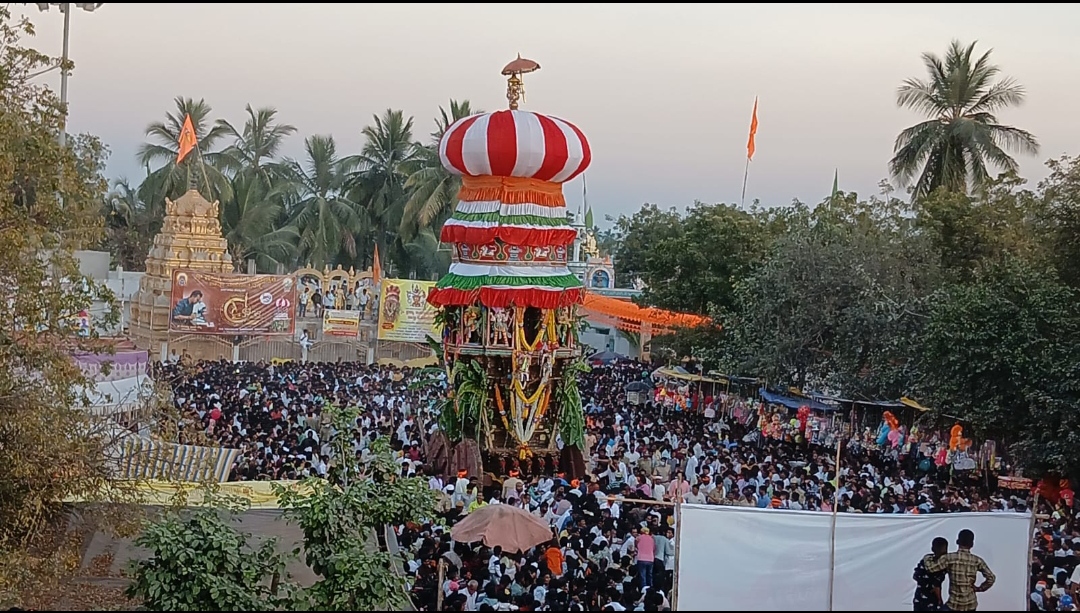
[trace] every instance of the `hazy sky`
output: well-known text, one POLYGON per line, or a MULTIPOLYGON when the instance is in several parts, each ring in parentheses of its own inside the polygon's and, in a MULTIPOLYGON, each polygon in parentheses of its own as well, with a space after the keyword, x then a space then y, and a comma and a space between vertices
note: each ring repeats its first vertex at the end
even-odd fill
MULTIPOLYGON (((682 207, 696 200, 739 202, 752 100, 760 96, 757 153, 750 169, 747 199, 782 205, 794 198, 815 202, 828 195, 836 167, 841 190, 870 195, 885 176, 895 134, 919 118, 895 107, 895 89, 905 77, 922 77, 921 51, 943 53, 952 37, 994 49, 993 60, 1028 89, 1026 105, 1002 114, 999 120, 1031 130, 1042 142, 1040 156, 1020 159, 1022 173, 1033 180, 1044 177, 1043 160, 1065 153, 1080 153, 1080 124, 1061 120, 1073 116, 1080 86, 1075 76, 1080 54, 1074 35, 1080 8, 1067 4, 818 4, 602 4, 448 4, 432 5, 107 3, 93 14, 77 11, 72 15, 71 56, 77 66, 70 80, 71 130, 97 133, 112 149, 109 174, 139 180, 144 173, 134 159, 146 125, 173 109, 174 96, 204 97, 226 120, 242 122, 244 104, 277 106, 282 119, 299 127, 285 153, 299 156, 304 135, 332 132, 345 153, 361 147, 360 129, 389 106, 415 116, 415 135, 430 133, 437 107, 456 97, 490 111, 505 108, 505 82, 499 70, 519 52, 541 63, 543 70, 526 78, 527 108, 564 117, 582 128, 593 148, 588 195, 597 217, 634 212, 643 202, 682 207)), ((56 11, 34 15, 37 48, 59 55, 63 17, 56 11)), ((571 208, 581 200, 580 178, 565 188, 571 208)))

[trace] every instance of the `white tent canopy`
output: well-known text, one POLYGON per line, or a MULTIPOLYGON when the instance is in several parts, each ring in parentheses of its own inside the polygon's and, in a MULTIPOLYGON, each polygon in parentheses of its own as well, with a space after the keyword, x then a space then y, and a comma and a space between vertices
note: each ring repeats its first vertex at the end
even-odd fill
POLYGON ((130 412, 138 409, 153 393, 153 380, 145 374, 116 380, 95 382, 86 387, 76 388, 77 403, 84 396, 90 401, 89 410, 96 415, 105 416, 130 412))

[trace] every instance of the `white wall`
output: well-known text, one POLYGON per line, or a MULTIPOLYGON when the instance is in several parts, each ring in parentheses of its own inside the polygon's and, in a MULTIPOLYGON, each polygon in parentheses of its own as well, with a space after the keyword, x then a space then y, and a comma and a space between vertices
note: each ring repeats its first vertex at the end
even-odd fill
MULTIPOLYGON (((121 319, 116 326, 110 329, 102 329, 99 324, 98 332, 103 335, 116 335, 130 322, 130 305, 138 291, 141 279, 145 273, 110 269, 110 256, 109 252, 91 251, 76 251, 75 255, 78 260, 81 274, 106 287, 115 295, 117 308, 121 309, 121 319)), ((98 323, 106 312, 106 303, 96 303, 90 307, 91 318, 98 323)))
POLYGON ((597 351, 611 350, 619 354, 632 358, 640 357, 638 347, 621 334, 613 327, 607 327, 586 321, 587 325, 579 337, 580 342, 593 348, 597 351))
MULTIPOLYGON (((678 610, 689 611, 722 610, 789 611, 829 611, 831 514, 720 506, 683 505, 679 550, 678 610)), ((948 538, 952 552, 960 529, 971 529, 975 534, 973 553, 984 558, 996 578, 995 586, 979 596, 979 610, 1027 611, 1028 568, 1031 540, 1031 515, 1011 513, 978 513, 911 515, 842 513, 837 515, 832 611, 911 611, 915 585, 911 574, 936 537, 948 538)))

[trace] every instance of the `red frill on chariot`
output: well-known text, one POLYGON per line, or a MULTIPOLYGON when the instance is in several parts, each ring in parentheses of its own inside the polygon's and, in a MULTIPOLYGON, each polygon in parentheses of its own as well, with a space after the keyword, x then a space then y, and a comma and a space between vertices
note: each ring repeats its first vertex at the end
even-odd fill
POLYGON ((477 303, 490 308, 517 306, 551 309, 578 304, 584 299, 584 287, 566 266, 566 253, 578 234, 568 223, 562 184, 583 172, 591 161, 591 150, 582 132, 570 122, 528 111, 506 110, 463 118, 449 127, 440 144, 440 157, 447 170, 463 177, 455 212, 442 228, 441 241, 455 245, 450 271, 431 291, 427 300, 435 306, 470 306, 477 303))

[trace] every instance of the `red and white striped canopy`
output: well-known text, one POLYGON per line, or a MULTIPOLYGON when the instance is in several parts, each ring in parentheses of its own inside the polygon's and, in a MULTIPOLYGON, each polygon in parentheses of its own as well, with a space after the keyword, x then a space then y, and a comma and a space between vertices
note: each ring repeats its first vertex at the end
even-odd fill
POLYGON ((574 125, 564 120, 528 111, 516 110, 504 110, 459 119, 447 129, 440 143, 440 156, 443 166, 451 173, 472 176, 496 176, 529 178, 560 183, 568 181, 585 171, 591 161, 590 147, 583 133, 574 125))

